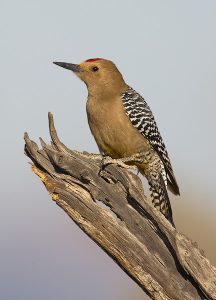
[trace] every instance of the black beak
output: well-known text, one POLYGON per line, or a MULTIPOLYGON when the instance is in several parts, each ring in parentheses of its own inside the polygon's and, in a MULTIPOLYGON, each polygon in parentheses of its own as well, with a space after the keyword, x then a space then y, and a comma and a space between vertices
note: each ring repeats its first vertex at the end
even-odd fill
POLYGON ((52 62, 55 64, 62 67, 72 71, 75 72, 82 72, 82 70, 79 65, 75 64, 60 62, 52 62))

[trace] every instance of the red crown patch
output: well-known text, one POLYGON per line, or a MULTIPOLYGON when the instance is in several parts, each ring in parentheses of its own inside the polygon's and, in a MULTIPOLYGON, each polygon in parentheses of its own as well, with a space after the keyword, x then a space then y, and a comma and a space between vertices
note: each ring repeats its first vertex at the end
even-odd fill
POLYGON ((88 59, 84 62, 93 62, 98 61, 103 59, 101 58, 90 58, 92 59, 88 59))

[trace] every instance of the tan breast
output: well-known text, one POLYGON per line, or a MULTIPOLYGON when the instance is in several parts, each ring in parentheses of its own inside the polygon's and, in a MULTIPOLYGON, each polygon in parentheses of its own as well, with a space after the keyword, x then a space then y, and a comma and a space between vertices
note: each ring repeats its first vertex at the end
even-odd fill
POLYGON ((89 97, 87 104, 87 113, 89 125, 92 133, 94 137, 99 148, 113 158, 117 158, 129 156, 140 151, 146 151, 150 149, 150 146, 148 142, 141 134, 132 124, 125 112, 123 104, 120 97, 116 97, 111 99, 100 99, 93 97, 89 97))

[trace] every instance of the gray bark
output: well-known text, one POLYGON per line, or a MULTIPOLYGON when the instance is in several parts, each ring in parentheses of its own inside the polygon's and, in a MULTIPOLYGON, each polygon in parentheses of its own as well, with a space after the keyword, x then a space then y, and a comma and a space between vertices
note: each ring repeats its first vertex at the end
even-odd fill
POLYGON ((140 179, 133 173, 117 165, 109 165, 100 173, 101 156, 69 150, 59 139, 54 126, 52 114, 49 112, 49 123, 52 142, 49 146, 41 139, 42 150, 35 142, 30 140, 27 133, 25 133, 25 153, 33 162, 32 169, 41 179, 52 198, 84 232, 102 248, 152 299, 173 299, 177 300, 216 299, 216 269, 198 248, 197 244, 193 242, 183 234, 178 232, 146 199, 140 179))

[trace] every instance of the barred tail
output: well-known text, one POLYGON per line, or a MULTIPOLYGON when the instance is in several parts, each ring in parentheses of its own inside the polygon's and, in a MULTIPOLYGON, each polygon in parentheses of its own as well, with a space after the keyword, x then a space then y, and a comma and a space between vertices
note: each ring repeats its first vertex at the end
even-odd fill
POLYGON ((172 210, 170 202, 168 195, 167 189, 164 182, 161 174, 159 174, 160 179, 157 183, 148 181, 150 186, 150 193, 153 205, 156 208, 162 213, 163 213, 165 217, 169 220, 171 224, 175 227, 174 220, 173 222, 172 210))
POLYGON ((142 172, 141 170, 141 173, 145 173, 146 174, 142 174, 147 178, 150 188, 150 193, 152 202, 155 208, 156 208, 169 220, 171 224, 175 227, 174 220, 173 222, 172 210, 167 190, 166 184, 164 180, 163 171, 162 173, 154 170, 150 171, 152 172, 142 172))

